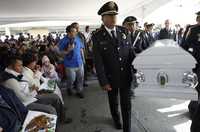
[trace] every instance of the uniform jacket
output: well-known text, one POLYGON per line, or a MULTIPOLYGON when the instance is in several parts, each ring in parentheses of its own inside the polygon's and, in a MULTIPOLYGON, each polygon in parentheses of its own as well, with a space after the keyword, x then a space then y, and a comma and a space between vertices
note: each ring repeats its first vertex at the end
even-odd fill
POLYGON ((188 33, 188 34, 185 40, 185 44, 182 44, 189 49, 190 48, 194 49, 191 51, 190 52, 194 57, 199 64, 200 62, 200 25, 196 25, 192 27, 191 27, 189 32, 188 33))
POLYGON ((188 46, 185 41, 186 41, 186 39, 190 30, 193 26, 196 26, 194 25, 188 25, 185 30, 184 35, 183 33, 183 38, 180 46, 184 49, 187 50, 188 50, 188 46))
POLYGON ((94 60, 98 78, 101 86, 108 84, 115 88, 124 87, 129 87, 131 83, 132 79, 132 75, 131 70, 132 66, 131 64, 135 56, 132 45, 130 35, 126 29, 124 27, 116 26, 117 42, 113 40, 113 39, 107 31, 103 25, 92 37, 93 44, 94 60))
POLYGON ((145 31, 143 31, 143 36, 145 43, 144 41, 145 45, 144 49, 147 49, 148 48, 154 43, 155 39, 153 36, 153 33, 145 31))
POLYGON ((135 52, 137 53, 141 53, 142 52, 144 47, 145 47, 144 40, 143 42, 144 39, 143 38, 142 31, 137 30, 133 33, 130 33, 131 41, 131 42, 133 45, 135 41, 135 43, 134 47, 133 47, 135 52), (137 40, 136 39, 139 34, 139 36, 137 40))

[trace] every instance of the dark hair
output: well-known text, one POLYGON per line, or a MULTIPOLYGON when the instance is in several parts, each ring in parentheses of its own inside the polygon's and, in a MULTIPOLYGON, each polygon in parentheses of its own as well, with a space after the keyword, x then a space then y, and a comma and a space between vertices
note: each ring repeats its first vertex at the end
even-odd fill
POLYGON ((70 25, 74 27, 75 26, 79 24, 77 22, 73 22, 73 23, 70 25))
POLYGON ((19 48, 20 49, 24 46, 26 46, 26 44, 22 43, 19 48))
POLYGON ((180 29, 178 32, 178 35, 182 35, 183 34, 183 30, 185 29, 181 28, 180 29))
POLYGON ((6 66, 8 66, 15 65, 17 60, 21 60, 22 62, 22 58, 18 55, 11 55, 9 56, 8 57, 6 62, 6 66))
POLYGON ((26 53, 22 55, 23 62, 23 66, 27 66, 33 62, 38 60, 37 59, 33 52, 26 52, 26 53))
POLYGON ((125 26, 125 23, 127 22, 123 21, 122 24, 122 26, 125 26))
POLYGON ((89 29, 89 28, 88 24, 85 28, 85 29, 89 29))
POLYGON ((71 29, 75 29, 75 27, 71 25, 70 25, 66 27, 66 33, 69 33, 73 30, 71 29))
POLYGON ((45 52, 47 48, 47 46, 45 45, 41 45, 39 51, 40 52, 45 52))
POLYGON ((31 48, 33 49, 29 49, 25 52, 31 52, 35 57, 37 59, 39 52, 38 53, 37 49, 31 48))
POLYGON ((200 17, 199 14, 196 18, 196 22, 200 17))

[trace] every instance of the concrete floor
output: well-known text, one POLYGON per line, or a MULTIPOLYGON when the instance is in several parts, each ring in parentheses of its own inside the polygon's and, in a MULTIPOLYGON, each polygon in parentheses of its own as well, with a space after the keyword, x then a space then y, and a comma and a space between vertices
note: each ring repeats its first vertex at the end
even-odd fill
MULTIPOLYGON (((132 112, 132 132, 189 132, 189 128, 191 123, 188 117, 188 113, 187 106, 189 101, 183 100, 167 99, 155 98, 151 98, 137 97, 132 100, 133 105, 132 112)), ((80 99, 75 96, 69 97, 66 94, 64 89, 62 89, 66 108, 67 106, 67 115, 73 118, 73 122, 70 124, 62 125, 58 126, 58 132, 121 132, 123 131, 118 131, 113 127, 113 123, 110 114, 107 100, 107 96, 106 92, 102 91, 98 84, 96 80, 88 81, 89 86, 85 90, 85 99, 80 99)))

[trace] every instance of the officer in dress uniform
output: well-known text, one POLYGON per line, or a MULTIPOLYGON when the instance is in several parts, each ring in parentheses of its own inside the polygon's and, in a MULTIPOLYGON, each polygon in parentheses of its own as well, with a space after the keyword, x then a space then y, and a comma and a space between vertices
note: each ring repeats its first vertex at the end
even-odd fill
POLYGON ((152 45, 155 41, 155 39, 152 31, 153 29, 154 23, 150 23, 146 25, 146 30, 142 33, 144 33, 144 37, 145 41, 147 44, 146 43, 147 47, 147 48, 152 45))
MULTIPOLYGON (((143 51, 143 47, 145 46, 142 46, 144 41, 143 42, 141 31, 140 32, 137 28, 137 18, 133 16, 129 16, 125 18, 122 24, 126 29, 127 27, 127 29, 129 33, 131 38, 131 42, 133 46, 135 52, 137 53, 141 53, 143 51)), ((131 89, 130 93, 132 98, 135 98, 135 93, 134 91, 136 87, 137 89, 138 85, 136 80, 136 76, 133 76, 132 88, 131 89)), ((134 74, 138 71, 133 67, 132 69, 134 74)))
POLYGON ((191 28, 197 24, 193 25, 189 24, 187 25, 186 26, 184 34, 183 32, 183 37, 181 42, 180 45, 183 49, 188 50, 189 49, 187 44, 184 44, 187 42, 185 42, 191 28))
MULTIPOLYGON (((190 53, 191 53, 196 60, 197 62, 196 66, 194 70, 198 77, 198 81, 200 82, 200 16, 200 12, 197 12, 197 19, 196 17, 197 24, 190 26, 186 34, 183 42, 181 46, 190 53)), ((192 117, 192 119, 191 132, 199 132, 200 130, 200 105, 198 104, 196 111, 192 117)), ((196 87, 197 92, 198 90, 198 96, 200 92, 200 83, 199 83, 196 87)))
POLYGON ((122 127, 119 110, 118 105, 119 107, 119 100, 118 95, 120 98, 121 112, 123 124, 123 132, 131 132, 131 103, 130 90, 132 78, 131 68, 131 64, 134 58, 134 54, 130 37, 126 28, 120 26, 116 26, 116 16, 118 13, 118 7, 116 3, 112 1, 106 3, 102 6, 98 12, 98 15, 101 15, 102 17, 103 24, 99 30, 92 35, 93 46, 94 58, 97 75, 99 82, 101 87, 108 92, 108 97, 110 108, 111 113, 116 129, 122 129, 122 127))
POLYGON ((133 16, 129 16, 125 18, 123 22, 123 26, 127 28, 130 34, 131 38, 131 43, 133 44, 134 48, 134 49, 137 54, 142 52, 147 46, 144 40, 143 36, 142 31, 137 29, 137 18, 133 16))
POLYGON ((183 34, 183 38, 181 44, 179 44, 183 47, 181 48, 187 49, 187 47, 184 47, 186 37, 188 32, 190 28, 194 26, 195 25, 191 25, 190 24, 186 25, 186 26, 185 30, 183 34))
MULTIPOLYGON (((186 26, 186 27, 185 31, 183 35, 183 39, 181 45, 180 46, 184 49, 188 51, 189 49, 188 45, 189 46, 190 45, 186 44, 186 39, 187 39, 189 34, 190 34, 192 28, 198 25, 198 22, 200 18, 199 19, 200 13, 200 11, 196 13, 197 17, 196 18, 197 24, 191 25, 190 24, 186 26), (198 16, 198 14, 199 14, 199 15, 198 16)), ((190 52, 191 54, 191 51, 190 52)))

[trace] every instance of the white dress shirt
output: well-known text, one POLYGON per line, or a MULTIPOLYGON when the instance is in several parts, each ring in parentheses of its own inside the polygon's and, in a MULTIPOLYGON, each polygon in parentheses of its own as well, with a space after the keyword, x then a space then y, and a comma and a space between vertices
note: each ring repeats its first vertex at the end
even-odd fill
POLYGON ((112 29, 109 28, 105 26, 106 31, 110 34, 111 37, 113 37, 111 31, 115 31, 114 32, 116 39, 117 37, 116 27, 115 27, 112 29))
MULTIPOLYGON (((21 99, 19 100, 23 102, 22 103, 26 106, 31 103, 36 101, 38 99, 34 98, 35 94, 35 93, 30 92, 29 89, 28 83, 26 82, 26 86, 28 87, 24 87, 25 85, 21 86, 23 85, 21 83, 25 84, 25 82, 20 82, 13 78, 9 79, 2 83, 2 85, 13 90, 18 98, 21 99)), ((20 76, 20 74, 11 69, 6 68, 5 71, 17 77, 19 74, 20 76)))

